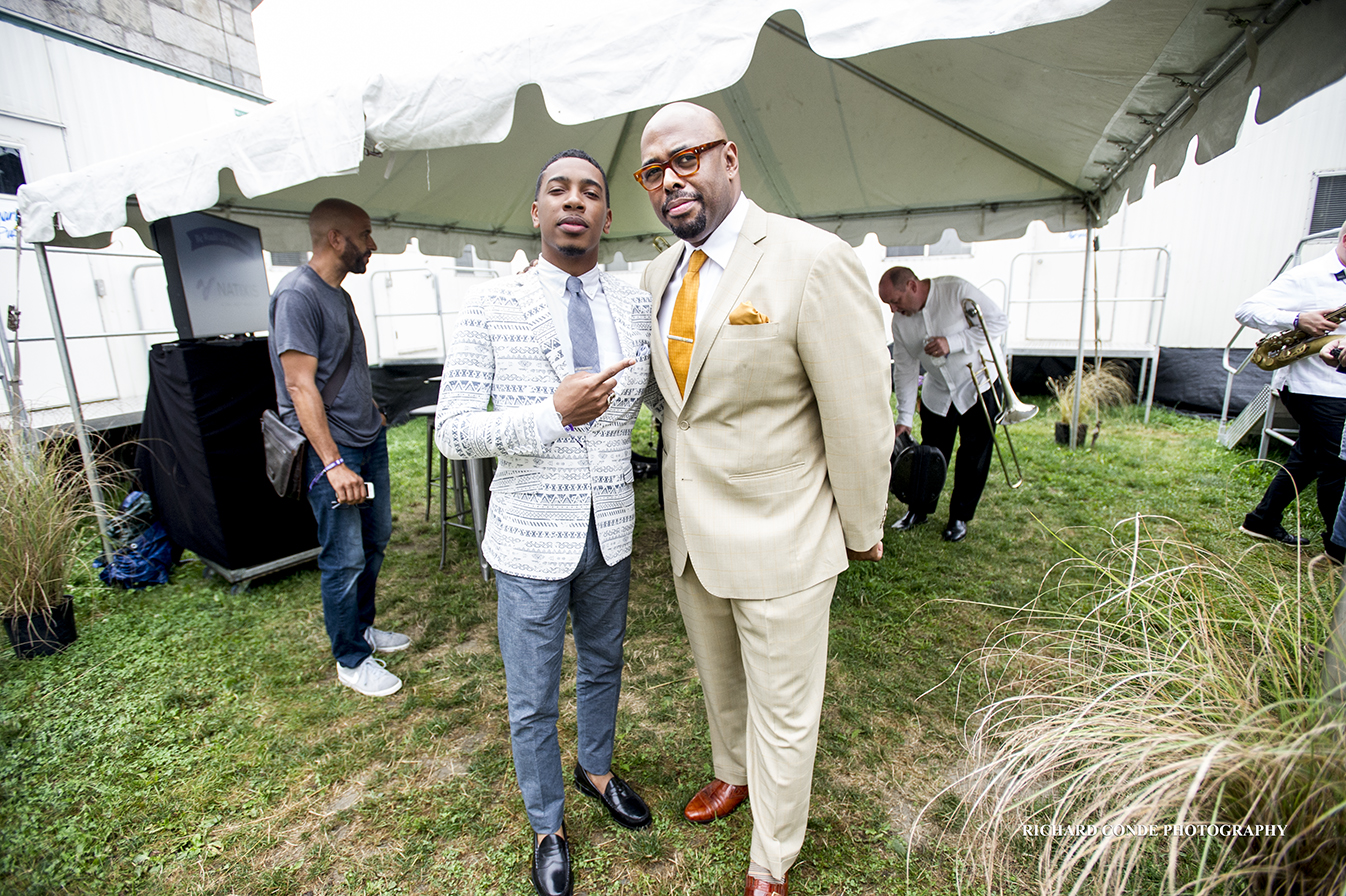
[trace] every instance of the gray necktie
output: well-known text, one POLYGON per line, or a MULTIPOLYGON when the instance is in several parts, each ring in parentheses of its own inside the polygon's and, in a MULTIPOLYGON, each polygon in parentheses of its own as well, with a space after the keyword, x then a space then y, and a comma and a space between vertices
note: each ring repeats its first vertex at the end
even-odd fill
POLYGON ((579 278, 571 276, 567 280, 566 291, 568 306, 568 322, 574 369, 578 371, 583 368, 588 368, 593 372, 600 370, 599 353, 591 307, 579 278))

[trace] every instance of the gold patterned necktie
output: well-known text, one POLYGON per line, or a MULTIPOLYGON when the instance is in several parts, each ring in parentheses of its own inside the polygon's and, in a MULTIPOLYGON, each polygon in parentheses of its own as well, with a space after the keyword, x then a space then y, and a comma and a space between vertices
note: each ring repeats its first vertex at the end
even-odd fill
POLYGON ((695 327, 699 281, 699 271, 708 256, 701 250, 697 249, 691 255, 687 271, 676 298, 669 325, 668 354, 670 363, 680 394, 684 394, 695 337, 695 327))

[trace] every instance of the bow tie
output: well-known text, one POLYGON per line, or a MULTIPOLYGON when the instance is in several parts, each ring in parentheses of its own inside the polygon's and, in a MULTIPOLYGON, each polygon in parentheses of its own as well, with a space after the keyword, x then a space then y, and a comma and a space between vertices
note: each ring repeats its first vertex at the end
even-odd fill
POLYGON ((1346 282, 1346 269, 1337 272, 1334 276, 1337 281, 1342 281, 1346 282))

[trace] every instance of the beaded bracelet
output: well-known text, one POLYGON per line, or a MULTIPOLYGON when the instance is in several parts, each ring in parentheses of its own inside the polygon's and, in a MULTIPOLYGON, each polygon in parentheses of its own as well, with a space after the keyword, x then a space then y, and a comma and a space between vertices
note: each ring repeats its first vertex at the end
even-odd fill
POLYGON ((340 465, 344 465, 344 459, 340 457, 328 464, 314 477, 309 486, 310 492, 319 480, 329 471, 340 465))

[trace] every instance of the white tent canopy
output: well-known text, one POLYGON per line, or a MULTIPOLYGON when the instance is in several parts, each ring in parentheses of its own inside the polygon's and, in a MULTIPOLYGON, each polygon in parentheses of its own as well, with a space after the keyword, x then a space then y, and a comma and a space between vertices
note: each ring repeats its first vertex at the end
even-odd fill
MULTIPOLYGON (((636 6, 616 0, 590 0, 582 10, 555 4, 522 16, 510 2, 478 11, 493 39, 449 48, 428 75, 383 74, 306 101, 278 103, 214 130, 20 187, 18 206, 25 240, 105 245, 112 230, 128 222, 149 242, 145 221, 208 208, 259 227, 270 251, 308 250, 307 212, 319 199, 336 195, 365 207, 386 250, 414 236, 427 254, 456 255, 470 242, 481 256, 500 259, 536 245, 528 215, 538 168, 559 148, 580 147, 606 165, 614 230, 601 251, 647 258, 663 233, 641 188, 626 179, 639 165, 639 134, 656 106, 691 98, 718 112, 739 148, 744 190, 763 207, 814 222, 857 244, 872 230, 885 245, 932 243, 950 226, 966 241, 1016 237, 1034 219, 1060 231, 1099 224, 1155 166, 1159 182, 1177 173, 1196 134, 1200 162, 1232 148, 1252 88, 1261 87, 1256 120, 1264 122, 1346 73, 1346 0, 1273 0, 1266 6, 1223 9, 1185 0, 795 0, 789 13, 762 2, 711 0, 636 6)), ((85 465, 104 531, 99 490, 42 245, 38 257, 85 465)), ((454 38, 434 17, 447 3, 384 2, 377 15, 454 38)), ((341 76, 347 59, 334 52, 326 76, 341 76)), ((15 390, 6 351, 0 351, 6 388, 15 390)))
MULTIPOLYGON (((306 101, 277 103, 217 129, 20 188, 19 206, 25 240, 102 245, 113 228, 207 208, 260 227, 271 251, 307 250, 306 211, 325 196, 340 196, 367 208, 386 250, 413 236, 429 254, 457 255, 468 242, 484 257, 500 259, 537 246, 527 214, 537 171, 554 150, 583 147, 609 169, 614 223, 603 256, 650 257, 661 228, 630 172, 639 166, 639 135, 652 110, 669 100, 694 99, 719 113, 740 150, 745 191, 767 209, 802 217, 858 243, 872 230, 886 245, 934 242, 947 226, 969 241, 1017 236, 1035 218, 1060 231, 1102 221, 1156 164, 1158 181, 1177 174, 1197 133, 1199 162, 1231 148, 1252 88, 1261 87, 1256 119, 1263 122, 1346 73, 1346 1, 1278 0, 1266 6, 1225 11, 1187 0, 945 0, 799 0, 790 13, 760 3, 701 0, 644 7, 608 0, 521 18, 509 3, 497 4, 499 41, 447 50, 428 75, 383 74, 306 101)), ((428 6, 403 0, 378 12, 408 28, 440 28, 428 6)))

